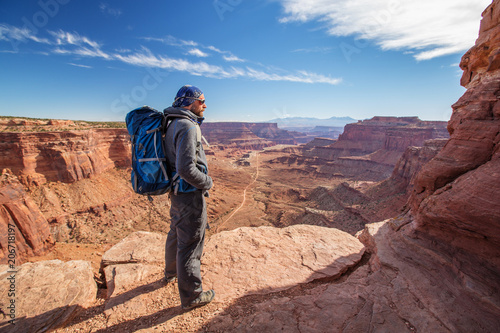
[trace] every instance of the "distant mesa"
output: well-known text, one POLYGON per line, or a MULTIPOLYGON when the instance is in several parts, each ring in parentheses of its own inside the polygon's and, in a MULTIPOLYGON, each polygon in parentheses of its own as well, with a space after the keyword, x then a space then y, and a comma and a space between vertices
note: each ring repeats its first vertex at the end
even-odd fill
POLYGON ((277 123, 256 123, 234 122, 207 122, 202 125, 202 133, 210 144, 222 145, 228 147, 247 149, 258 150, 278 144, 297 144, 296 140, 288 131, 278 128, 277 123))
POLYGON ((319 126, 330 127, 337 127, 343 128, 347 124, 352 123, 357 121, 356 119, 349 117, 333 117, 326 119, 321 119, 309 117, 287 117, 285 118, 278 118, 267 121, 269 123, 276 123, 280 129, 281 128, 290 130, 307 129, 312 129, 319 126))
POLYGON ((379 181, 390 177, 396 164, 407 148, 412 146, 419 147, 423 146, 425 141, 433 139, 447 139, 449 135, 447 129, 447 123, 443 121, 423 121, 416 117, 375 117, 365 120, 361 120, 346 125, 342 134, 335 140, 327 138, 317 138, 302 146, 302 149, 275 162, 302 165, 307 165, 313 168, 318 176, 331 177, 335 174, 339 177, 355 178, 359 177, 375 181, 379 181))
POLYGON ((339 135, 343 132, 344 126, 347 124, 356 122, 356 119, 349 117, 333 117, 326 119, 321 119, 309 117, 288 117, 286 118, 279 118, 268 121, 270 123, 276 123, 279 128, 289 131, 294 137, 298 143, 306 143, 317 137, 321 137, 333 139, 337 139, 339 135))

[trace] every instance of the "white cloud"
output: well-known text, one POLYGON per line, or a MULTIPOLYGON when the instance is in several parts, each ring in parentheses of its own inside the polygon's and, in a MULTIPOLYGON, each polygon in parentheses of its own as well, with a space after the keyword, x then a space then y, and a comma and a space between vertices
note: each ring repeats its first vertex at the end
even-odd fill
POLYGON ((208 64, 204 62, 192 62, 182 59, 178 59, 162 56, 155 55, 148 49, 143 47, 141 51, 128 55, 124 55, 114 54, 115 59, 129 64, 143 67, 160 68, 181 71, 187 72, 193 75, 205 75, 209 77, 219 77, 225 75, 225 71, 221 67, 208 64))
POLYGON ((87 45, 91 47, 96 49, 100 48, 100 44, 87 38, 88 37, 81 36, 77 33, 73 33, 67 32, 60 30, 56 31, 48 31, 55 39, 57 45, 87 45))
POLYGON ((81 64, 69 63, 68 64, 76 67, 87 68, 89 69, 93 67, 91 66, 81 64))
POLYGON ((224 53, 227 51, 223 51, 213 46, 210 46, 206 47, 210 50, 211 50, 218 53, 224 53))
POLYGON ((481 13, 490 4, 492 0, 413 0, 352 0, 348 1, 332 0, 280 0, 284 8, 285 15, 279 21, 283 23, 317 21, 321 23, 330 35, 337 36, 352 36, 363 39, 373 40, 384 50, 415 51, 414 57, 418 60, 424 60, 465 51, 473 45, 478 35, 481 13))
POLYGON ((168 35, 163 38, 149 37, 141 38, 148 41, 154 41, 161 42, 170 46, 178 47, 186 52, 187 54, 199 57, 206 57, 210 56, 210 51, 216 53, 221 54, 224 61, 229 62, 245 62, 245 60, 238 57, 233 54, 229 51, 220 50, 220 49, 212 45, 206 46, 191 40, 182 40, 177 38, 170 35, 168 35))
POLYGON ((228 62, 245 62, 245 60, 238 57, 233 54, 229 51, 224 51, 212 46, 205 47, 214 52, 221 54, 223 59, 224 60, 228 62))
POLYGON ((87 57, 91 57, 102 58, 107 60, 111 60, 112 56, 104 51, 101 50, 101 44, 90 39, 84 36, 81 36, 77 33, 71 33, 60 30, 58 31, 48 31, 53 37, 55 41, 52 44, 59 46, 51 51, 56 54, 69 55, 74 55, 87 57))
POLYGON ((192 75, 204 76, 218 79, 227 78, 249 78, 254 80, 269 81, 283 81, 309 83, 323 83, 335 85, 339 84, 342 80, 337 78, 333 78, 319 74, 300 71, 295 74, 280 74, 273 72, 257 70, 249 67, 245 69, 233 67, 225 68, 221 66, 209 64, 205 62, 191 62, 187 60, 155 55, 148 49, 143 46, 142 50, 133 54, 126 55, 114 54, 115 59, 132 65, 144 67, 159 68, 187 72, 192 75))
POLYGON ((131 51, 130 49, 118 48, 114 50, 117 52, 120 53, 130 53, 131 51))
POLYGON ((206 53, 197 48, 195 48, 188 51, 188 54, 191 55, 198 57, 206 57, 210 56, 206 53))
POLYGON ((306 48, 296 49, 291 52, 298 53, 328 53, 332 51, 333 47, 314 47, 312 48, 306 48))
POLYGON ((167 45, 179 47, 197 47, 198 45, 199 44, 193 41, 179 39, 173 36, 169 35, 166 36, 162 38, 152 37, 144 37, 140 38, 149 41, 154 41, 163 43, 167 45))
POLYGON ((240 57, 235 56, 231 54, 232 55, 223 55, 223 59, 228 62, 244 62, 244 60, 239 58, 240 57))
POLYGON ((25 27, 21 28, 16 27, 5 24, 0 24, 0 41, 21 42, 34 41, 34 42, 46 44, 50 44, 49 40, 45 38, 40 38, 35 35, 31 30, 25 27))
MULTIPOLYGON (((62 30, 48 32, 53 39, 39 39, 29 31, 0 24, 0 41, 27 40, 48 44, 52 47, 51 54, 70 56, 99 58, 110 61, 117 61, 135 66, 164 69, 185 72, 193 75, 221 79, 228 79, 243 78, 267 81, 283 81, 309 83, 323 83, 335 85, 339 84, 342 80, 320 74, 301 71, 293 73, 280 69, 262 65, 266 69, 260 70, 248 67, 246 69, 212 64, 205 62, 197 62, 155 54, 145 47, 135 51, 119 48, 112 52, 105 51, 101 44, 75 32, 70 33, 62 30)), ((224 62, 246 62, 228 51, 223 51, 213 46, 205 47, 193 41, 184 41, 171 36, 162 39, 150 38, 142 38, 146 40, 159 41, 185 49, 189 46, 188 54, 200 57, 208 57, 210 54, 203 51, 203 49, 221 54, 224 62)), ((88 68, 92 67, 70 63, 70 65, 88 68)))
POLYGON ((257 70, 251 68, 247 68, 247 72, 245 73, 247 77, 262 81, 287 81, 291 82, 312 83, 325 83, 333 85, 339 85, 342 81, 341 79, 328 77, 320 74, 305 72, 307 71, 300 71, 295 74, 291 74, 283 75, 275 73, 270 73, 257 70))
POLYGON ((102 58, 106 60, 111 60, 112 56, 98 49, 92 49, 85 47, 79 47, 69 50, 71 49, 65 49, 58 47, 52 51, 53 53, 63 55, 74 55, 86 57, 91 57, 102 58))

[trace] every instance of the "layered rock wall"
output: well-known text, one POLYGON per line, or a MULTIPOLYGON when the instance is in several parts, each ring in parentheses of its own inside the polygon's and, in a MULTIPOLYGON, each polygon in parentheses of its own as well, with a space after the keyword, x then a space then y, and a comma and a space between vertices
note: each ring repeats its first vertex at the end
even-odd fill
POLYGON ((0 133, 0 165, 10 168, 15 175, 25 184, 42 184, 48 181, 59 181, 67 183, 75 182, 115 167, 126 167, 130 165, 131 161, 130 139, 126 129, 94 129, 90 130, 47 132, 0 133))
POLYGON ((446 257, 456 272, 456 278, 464 288, 486 301, 499 312, 500 308, 500 130, 500 1, 495 0, 483 13, 479 37, 475 45, 462 58, 460 66, 465 71, 460 82, 468 90, 453 106, 453 113, 448 125, 450 140, 434 159, 425 165, 415 179, 415 187, 409 202, 414 219, 412 224, 411 235, 430 248, 446 257))
MULTIPOLYGON (((51 234, 49 222, 31 197, 25 190, 25 186, 41 185, 47 182, 54 182, 73 183, 99 174, 112 168, 129 166, 131 153, 129 136, 125 129, 92 129, 90 130, 42 132, 0 132, 0 165, 11 169, 3 172, 0 187, 0 226, 1 230, 0 243, 0 263, 6 263, 8 259, 8 247, 9 243, 8 232, 9 228, 15 230, 11 236, 14 241, 18 262, 22 262, 27 257, 44 254, 54 246, 54 240, 51 234)), ((57 122, 48 122, 52 125, 57 122)))
POLYGON ((403 152, 408 146, 422 146, 425 140, 449 137, 446 127, 446 122, 432 121, 422 121, 416 117, 373 117, 373 118, 355 123, 346 125, 343 134, 340 135, 337 142, 331 148, 341 149, 348 153, 349 150, 361 151, 366 154, 381 149, 397 151, 403 152))
POLYGON ((447 139, 436 139, 425 141, 422 147, 411 146, 407 148, 396 165, 391 176, 391 180, 398 184, 397 188, 403 188, 409 194, 412 192, 414 179, 417 174, 425 164, 432 160, 448 141, 447 139))
POLYGON ((0 177, 0 264, 4 264, 9 263, 15 266, 20 264, 26 257, 45 253, 53 247, 54 241, 50 232, 49 224, 44 216, 35 203, 27 193, 16 177, 11 174, 8 170, 4 170, 0 177), (9 262, 9 259, 14 261, 9 262))

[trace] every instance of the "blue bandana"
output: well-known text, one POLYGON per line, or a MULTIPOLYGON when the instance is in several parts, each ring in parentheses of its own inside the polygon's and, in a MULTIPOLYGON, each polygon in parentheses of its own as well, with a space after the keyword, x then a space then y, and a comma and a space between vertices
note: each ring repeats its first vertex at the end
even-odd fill
POLYGON ((172 105, 174 107, 180 107, 187 106, 193 103, 194 103, 195 99, 193 98, 197 98, 203 94, 203 92, 198 88, 194 86, 188 85, 184 85, 186 86, 181 87, 177 93, 176 97, 172 105))

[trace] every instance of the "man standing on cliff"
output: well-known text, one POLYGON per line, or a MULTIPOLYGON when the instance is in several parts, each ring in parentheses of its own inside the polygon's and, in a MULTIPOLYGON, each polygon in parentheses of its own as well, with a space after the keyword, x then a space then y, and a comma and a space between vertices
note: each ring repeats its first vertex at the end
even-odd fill
POLYGON ((165 150, 170 172, 180 177, 174 182, 176 191, 170 194, 171 206, 171 224, 166 243, 165 254, 165 281, 170 283, 177 275, 179 293, 183 309, 190 309, 207 304, 213 300, 215 294, 213 290, 203 291, 200 269, 200 260, 202 255, 207 221, 207 214, 205 198, 213 184, 212 178, 208 174, 207 160, 201 142, 201 132, 199 127, 204 119, 203 114, 206 107, 204 95, 199 88, 192 86, 183 86, 179 90, 171 107, 164 110, 165 116, 185 116, 180 118, 174 118, 168 127, 165 136, 165 150))

